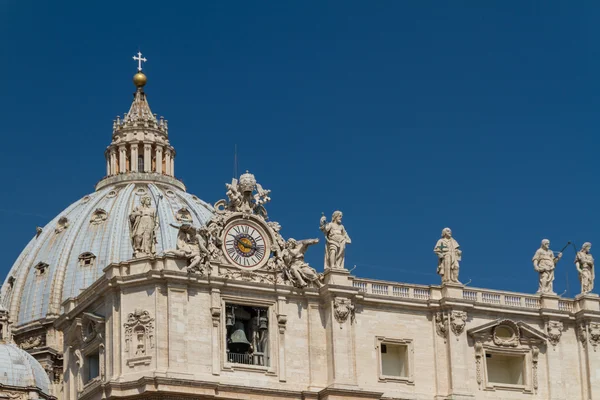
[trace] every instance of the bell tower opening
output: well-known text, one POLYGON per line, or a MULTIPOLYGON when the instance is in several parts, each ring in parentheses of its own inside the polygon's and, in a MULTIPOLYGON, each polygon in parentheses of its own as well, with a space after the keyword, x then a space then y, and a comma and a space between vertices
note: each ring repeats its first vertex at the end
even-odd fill
POLYGON ((233 364, 241 364, 261 366, 270 366, 269 343, 268 308, 244 306, 235 304, 226 304, 226 362, 233 364))

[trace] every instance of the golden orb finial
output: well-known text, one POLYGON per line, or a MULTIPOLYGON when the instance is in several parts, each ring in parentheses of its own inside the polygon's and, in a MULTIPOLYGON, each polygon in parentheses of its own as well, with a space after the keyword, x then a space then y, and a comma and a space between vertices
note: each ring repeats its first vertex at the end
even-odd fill
POLYGON ((133 78, 133 83, 134 83, 136 87, 140 88, 144 86, 147 82, 147 78, 146 75, 141 72, 139 72, 135 74, 133 78))

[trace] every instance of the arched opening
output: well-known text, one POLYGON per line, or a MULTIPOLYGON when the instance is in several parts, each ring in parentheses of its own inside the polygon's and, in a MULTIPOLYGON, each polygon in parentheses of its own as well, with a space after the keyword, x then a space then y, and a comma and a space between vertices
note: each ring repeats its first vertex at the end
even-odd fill
POLYGON ((138 155, 138 172, 144 172, 144 158, 141 154, 139 157, 138 155))

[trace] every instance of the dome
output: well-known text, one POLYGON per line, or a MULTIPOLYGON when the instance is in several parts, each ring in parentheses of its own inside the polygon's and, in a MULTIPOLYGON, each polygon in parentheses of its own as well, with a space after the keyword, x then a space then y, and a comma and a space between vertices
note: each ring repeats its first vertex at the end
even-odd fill
POLYGON ((9 310, 16 327, 60 314, 62 301, 76 296, 103 275, 103 270, 107 265, 133 259, 133 251, 130 238, 129 215, 134 207, 138 206, 142 197, 149 196, 153 207, 157 209, 158 220, 156 254, 162 254, 164 250, 176 247, 177 227, 183 222, 190 222, 197 226, 204 225, 213 215, 213 207, 177 186, 153 181, 133 181, 116 184, 104 184, 91 194, 74 203, 49 222, 29 243, 13 265, 4 283, 1 293, 2 305, 9 310))
POLYGON ((35 358, 25 351, 19 348, 15 344, 9 343, 0 343, 0 385, 22 388, 30 388, 32 389, 36 387, 45 394, 50 394, 49 390, 50 382, 47 373, 35 358))

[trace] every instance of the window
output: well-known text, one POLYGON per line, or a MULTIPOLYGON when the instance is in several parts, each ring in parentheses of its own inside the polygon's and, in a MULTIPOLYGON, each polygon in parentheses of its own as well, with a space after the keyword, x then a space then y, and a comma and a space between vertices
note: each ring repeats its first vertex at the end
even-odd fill
POLYGON ((140 155, 139 157, 138 155, 138 172, 144 172, 144 157, 140 155))
POLYGON ((398 381, 408 383, 413 383, 412 364, 413 344, 411 339, 394 339, 382 337, 376 337, 376 349, 378 350, 379 376, 379 381, 398 381))
POLYGON ((381 362, 382 374, 387 376, 402 377, 407 377, 407 345, 383 344, 381 346, 381 362))
POLYGON ((495 384, 524 385, 525 355, 513 355, 494 353, 486 353, 486 363, 488 379, 488 383, 495 384))
POLYGON ((85 357, 86 372, 85 378, 86 380, 85 384, 90 381, 99 376, 100 370, 100 360, 99 353, 97 352, 89 355, 85 357))
POLYGON ((49 266, 48 264, 43 262, 39 262, 34 268, 35 268, 36 272, 35 271, 36 276, 41 276, 45 275, 49 266))
POLYGON ((90 267, 94 265, 96 257, 93 253, 87 252, 80 254, 79 258, 79 263, 80 267, 90 267))
POLYGON ((241 364, 261 366, 270 366, 268 342, 269 344, 268 321, 268 308, 255 307, 227 304, 226 309, 225 323, 226 329, 226 346, 227 362, 234 364, 241 364))

